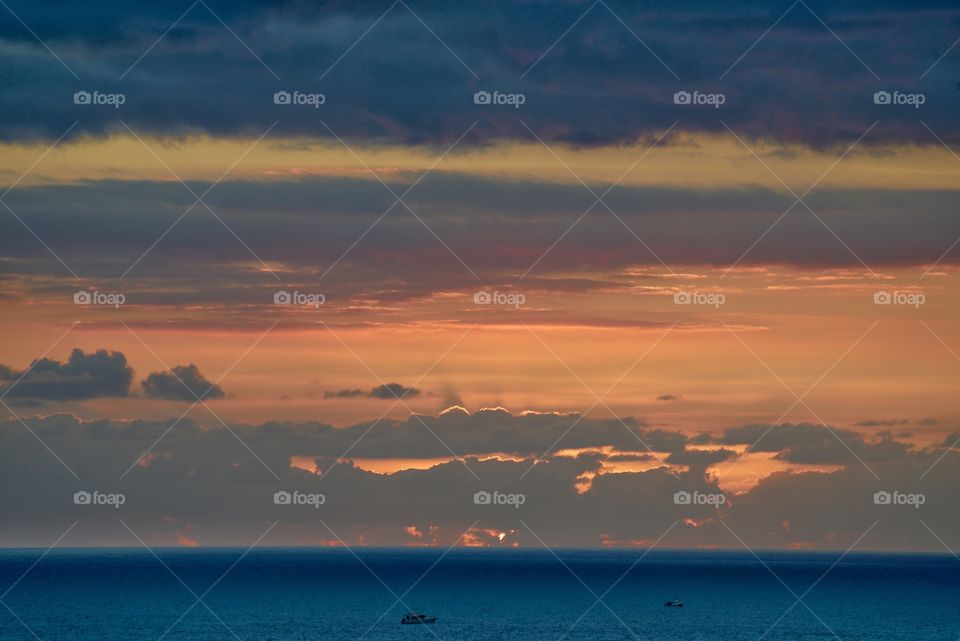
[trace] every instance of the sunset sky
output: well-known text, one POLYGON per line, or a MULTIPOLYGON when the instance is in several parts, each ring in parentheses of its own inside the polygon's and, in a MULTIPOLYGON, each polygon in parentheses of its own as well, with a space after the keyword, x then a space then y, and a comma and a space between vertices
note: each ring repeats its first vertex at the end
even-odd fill
POLYGON ((137 545, 118 517, 155 545, 248 545, 275 519, 272 545, 537 545, 531 531, 557 546, 648 546, 675 523, 662 547, 848 548, 877 520, 860 549, 937 550, 960 544, 957 511, 960 355, 960 9, 947 2, 732 3, 652 4, 509 1, 455 8, 447 3, 162 2, 53 12, 13 0, 0 13, 0 306, 0 546, 45 547, 77 520, 64 545, 137 545), (274 491, 323 492, 320 510, 273 505, 274 491), (124 508, 74 505, 75 491, 123 492, 124 508), (523 492, 523 508, 475 505, 476 491, 523 492), (924 494, 923 508, 873 503, 877 491, 924 494), (721 508, 674 503, 682 491, 723 494, 721 508), (486 104, 475 92, 523 97, 522 104, 486 104), (321 95, 323 104, 285 104, 283 96, 321 95), (683 96, 723 96, 722 104, 685 104, 683 96))

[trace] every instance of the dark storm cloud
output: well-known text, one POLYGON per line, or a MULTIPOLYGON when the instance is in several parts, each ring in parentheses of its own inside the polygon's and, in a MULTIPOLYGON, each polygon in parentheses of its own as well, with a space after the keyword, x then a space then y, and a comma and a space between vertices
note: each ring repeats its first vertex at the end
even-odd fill
MULTIPOLYGON (((0 545, 25 546, 55 540, 72 520, 82 520, 62 545, 140 545, 118 521, 118 516, 149 544, 174 544, 185 527, 201 545, 249 545, 274 521, 280 522, 263 545, 314 545, 331 537, 321 521, 351 544, 393 545, 413 542, 406 527, 438 531, 437 545, 451 545, 471 525, 509 534, 523 546, 540 547, 524 524, 550 545, 596 546, 607 540, 649 545, 675 524, 662 547, 742 547, 731 531, 753 549, 807 545, 846 550, 876 521, 881 522, 856 549, 942 550, 923 523, 948 542, 960 534, 954 497, 960 468, 955 450, 934 466, 943 450, 900 448, 898 458, 874 463, 880 482, 852 457, 833 473, 774 473, 746 492, 728 494, 721 508, 675 502, 676 492, 710 494, 723 493, 700 464, 671 471, 661 465, 642 472, 604 472, 604 460, 614 460, 599 451, 541 459, 482 460, 472 455, 462 432, 483 432, 485 423, 513 424, 515 437, 555 424, 561 416, 515 417, 492 410, 469 416, 459 413, 423 418, 444 440, 459 435, 456 446, 466 458, 425 469, 373 473, 337 457, 361 434, 317 424, 234 425, 235 436, 223 428, 202 429, 186 418, 157 442, 172 422, 122 421, 81 421, 69 415, 24 418, 33 431, 77 473, 76 480, 15 420, 0 421, 0 545), (121 509, 73 504, 73 494, 79 490, 124 493, 127 501, 121 509), (519 492, 527 498, 521 508, 474 504, 476 491, 519 492), (877 491, 922 492, 926 497, 922 508, 874 504, 877 491), (327 501, 319 508, 273 504, 275 491, 322 493, 327 501), (291 456, 314 456, 322 475, 289 466, 291 456), (325 443, 335 443, 329 456, 316 452, 325 443), (132 464, 156 442, 140 465, 132 464)), ((402 434, 395 442, 379 441, 384 455, 408 457, 405 439, 417 446, 435 439, 415 420, 389 426, 402 434)), ((581 435, 599 435, 593 442, 609 442, 607 422, 584 420, 581 435)), ((676 452, 675 459, 688 461, 726 458, 730 454, 722 448, 713 453, 676 452)), ((793 440, 803 440, 802 432, 816 432, 812 426, 795 426, 793 440)), ((506 433, 496 430, 484 440, 495 440, 506 433)), ((416 456, 434 456, 433 449, 416 456)))
POLYGON ((129 395, 134 370, 128 366, 124 354, 103 349, 89 354, 78 348, 73 350, 65 363, 54 359, 44 358, 34 361, 25 373, 16 371, 6 366, 0 366, 0 393, 12 398, 56 401, 89 399, 99 397, 121 397, 129 395))
POLYGON ((459 4, 453 12, 445 2, 410 2, 409 7, 383 2, 306 4, 297 2, 208 3, 243 42, 239 42, 203 5, 196 5, 140 62, 136 61, 177 20, 184 8, 161 2, 81 10, 69 3, 13 3, 12 7, 80 78, 76 79, 7 12, 0 16, 0 34, 7 56, 0 98, 5 107, 0 133, 5 139, 55 138, 79 118, 75 135, 121 132, 121 118, 137 131, 164 134, 258 135, 277 120, 276 135, 328 135, 321 118, 349 140, 448 145, 479 119, 466 144, 502 139, 533 140, 521 119, 546 140, 587 145, 641 141, 679 119, 685 129, 726 133, 722 121, 744 135, 822 146, 857 139, 876 119, 883 121, 864 142, 936 142, 918 122, 919 115, 948 142, 958 140, 956 83, 960 59, 955 51, 920 78, 954 42, 960 10, 953 4, 931 0, 907 5, 859 0, 831 3, 798 4, 758 43, 788 7, 757 1, 652 6, 615 2, 597 5, 557 42, 591 5, 590 0, 531 4, 523 1, 459 4), (872 104, 877 90, 925 93, 923 109, 872 104), (673 104, 674 91, 724 92, 727 102, 720 108, 673 104), (326 103, 319 108, 273 104, 277 90, 325 93, 326 103), (472 104, 477 90, 525 93, 523 108, 472 104), (72 104, 77 90, 125 93, 122 108, 72 104))
POLYGON ((154 398, 192 402, 198 399, 207 400, 225 397, 224 389, 205 378, 194 364, 174 366, 169 372, 152 372, 141 382, 141 386, 146 396, 154 398))

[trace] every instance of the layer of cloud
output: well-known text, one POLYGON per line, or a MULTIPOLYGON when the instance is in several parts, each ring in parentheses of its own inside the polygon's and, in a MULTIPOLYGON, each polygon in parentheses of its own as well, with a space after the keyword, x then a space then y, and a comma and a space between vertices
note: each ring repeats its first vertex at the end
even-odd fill
MULTIPOLYGON (((955 192, 820 188, 806 199, 843 242, 807 212, 796 209, 776 221, 794 203, 789 194, 761 188, 708 190, 619 186, 605 199, 623 223, 640 233, 651 254, 607 212, 595 209, 567 234, 570 227, 593 203, 583 187, 532 181, 513 181, 434 173, 424 179, 406 199, 411 208, 485 283, 512 282, 546 254, 523 284, 527 291, 573 293, 643 284, 613 277, 637 266, 661 267, 656 257, 673 266, 712 264, 726 269, 742 256, 741 266, 770 265, 862 269, 857 257, 875 269, 929 264, 941 256, 944 264, 955 264, 959 256, 944 240, 960 237, 960 222, 954 214, 955 192)), ((317 290, 316 277, 346 253, 322 286, 329 307, 347 299, 382 306, 480 284, 437 239, 406 213, 395 210, 377 222, 393 201, 387 191, 367 180, 342 178, 317 178, 292 181, 223 181, 208 198, 209 204, 264 261, 279 268, 284 284, 310 292, 317 290)), ((20 187, 8 196, 9 204, 75 272, 93 280, 114 279, 127 270, 190 205, 182 186, 168 183, 98 181, 79 185, 20 187), (133 206, 141 215, 128 215, 133 206)), ((126 296, 126 304, 272 303, 278 282, 263 270, 251 271, 255 258, 211 217, 193 210, 129 273, 128 282, 138 286, 126 296)), ((31 298, 44 294, 44 283, 29 276, 61 277, 66 271, 12 216, 0 217, 0 255, 10 258, 0 265, 10 288, 26 278, 31 298)), ((74 282, 48 286, 61 298, 73 294, 74 282)), ((393 189, 402 191, 406 182, 398 180, 393 189)))
POLYGON ((362 391, 364 390, 354 388, 354 389, 329 390, 325 391, 323 397, 327 399, 336 398, 344 399, 347 398, 358 398, 366 396, 369 393, 362 391))
POLYGON ((731 428, 724 431, 718 442, 725 445, 748 445, 755 452, 775 452, 778 459, 792 463, 817 465, 844 464, 854 457, 867 462, 895 461, 903 458, 910 448, 908 444, 898 440, 888 432, 875 433, 869 439, 855 431, 821 425, 799 424, 782 424, 774 426, 754 425, 731 428))
MULTIPOLYGON (((748 491, 727 496, 719 510, 704 503, 675 501, 675 492, 723 493, 705 468, 732 455, 728 449, 689 450, 680 433, 643 431, 654 449, 673 447, 670 464, 652 462, 646 471, 618 472, 604 468, 619 455, 590 449, 578 455, 522 456, 514 460, 473 456, 467 432, 483 432, 484 440, 511 449, 504 437, 522 444, 528 433, 554 424, 560 417, 513 417, 500 411, 468 415, 461 412, 423 418, 436 434, 466 456, 428 468, 376 474, 340 458, 343 444, 361 434, 314 424, 233 425, 236 437, 224 429, 203 429, 185 419, 158 442, 169 422, 82 422, 69 415, 25 418, 38 437, 60 455, 81 480, 76 479, 15 421, 0 422, 0 500, 5 524, 0 539, 1 545, 27 545, 59 535, 67 522, 83 519, 65 545, 131 544, 128 533, 117 523, 118 514, 150 543, 175 541, 178 528, 189 522, 192 540, 208 545, 249 545, 274 519, 280 522, 267 545, 312 544, 328 536, 321 520, 350 542, 377 545, 414 543, 409 528, 434 533, 437 545, 452 544, 475 520, 483 531, 519 533, 512 541, 538 548, 520 520, 551 545, 594 546, 613 541, 650 544, 676 522, 663 547, 742 546, 730 531, 755 548, 808 546, 846 549, 878 519, 880 523, 857 549, 939 550, 940 543, 923 527, 920 518, 948 542, 960 535, 960 526, 953 498, 959 479, 957 453, 903 446, 897 457, 870 463, 879 480, 850 454, 835 472, 776 472, 748 491), (123 509, 72 504, 77 490, 125 493, 123 509), (522 492, 526 499, 521 508, 474 503, 476 491, 522 492), (276 491, 322 493, 327 501, 319 507, 274 504, 276 491), (875 491, 923 492, 924 506, 875 504, 875 491), (312 458, 321 473, 290 466, 292 456, 312 458), (150 453, 134 464, 156 442, 150 453)), ((369 432, 381 456, 410 457, 409 441, 428 457, 438 450, 423 447, 435 437, 415 419, 369 432), (389 431, 400 432, 396 440, 387 438, 389 431)), ((614 427, 602 421, 585 420, 571 434, 573 442, 608 443, 614 427)), ((815 426, 791 426, 774 439, 787 448, 820 438, 815 426)), ((365 437, 350 456, 370 455, 365 437)), ((632 437, 620 446, 638 449, 632 437)))
POLYGON ((493 4, 459 5, 454 13, 441 3, 416 3, 415 13, 386 1, 326 5, 321 9, 295 2, 250 2, 215 6, 231 31, 198 5, 165 34, 176 18, 166 5, 138 4, 102 12, 96 26, 67 3, 16 7, 19 14, 79 78, 75 78, 18 23, 9 18, 0 27, 9 69, 0 96, 6 110, 0 133, 5 139, 55 138, 79 118, 74 135, 121 132, 120 118, 137 130, 165 134, 257 135, 277 120, 276 134, 329 136, 322 119, 346 138, 432 144, 449 144, 479 120, 466 145, 498 138, 532 139, 525 123, 547 140, 589 145, 637 141, 679 119, 687 129, 725 132, 724 123, 748 135, 822 145, 857 139, 878 118, 884 121, 867 140, 933 143, 913 108, 873 104, 873 93, 881 89, 924 92, 923 119, 947 141, 958 139, 956 118, 958 57, 949 54, 933 66, 954 42, 958 8, 935 0, 899 5, 858 0, 816 6, 814 15, 801 3, 782 16, 784 8, 754 0, 718 5, 645 7, 624 3, 556 2, 542 6, 516 0, 493 4), (77 90, 125 93, 123 107, 73 105, 72 94, 77 90), (472 103, 477 90, 525 93, 522 109, 472 103), (673 94, 680 91, 724 92, 723 108, 673 104, 673 94), (277 90, 326 94, 321 108, 273 104, 277 90))

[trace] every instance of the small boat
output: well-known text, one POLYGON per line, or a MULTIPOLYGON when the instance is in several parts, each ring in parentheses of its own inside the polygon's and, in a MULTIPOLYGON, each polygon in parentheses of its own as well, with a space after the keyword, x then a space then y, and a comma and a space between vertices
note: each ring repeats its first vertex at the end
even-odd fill
POLYGON ((400 624, 432 624, 437 621, 437 617, 423 614, 413 613, 407 613, 401 620, 400 624))
POLYGON ((665 608, 666 607, 684 607, 684 605, 681 600, 676 599, 672 599, 664 603, 665 608))

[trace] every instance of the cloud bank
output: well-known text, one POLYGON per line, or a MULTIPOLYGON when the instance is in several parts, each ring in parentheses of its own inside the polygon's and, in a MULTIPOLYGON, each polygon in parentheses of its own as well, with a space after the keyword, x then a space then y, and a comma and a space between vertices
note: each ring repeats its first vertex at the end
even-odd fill
POLYGON ((389 1, 326 4, 321 8, 294 2, 209 3, 216 17, 199 4, 164 36, 181 12, 159 2, 103 10, 95 24, 68 3, 16 6, 19 15, 62 58, 62 65, 8 15, 0 25, 0 37, 10 64, 0 97, 7 107, 0 134, 5 140, 55 139, 79 118, 74 137, 123 131, 119 118, 138 131, 167 135, 258 135, 276 120, 275 134, 329 137, 323 120, 346 139, 446 146, 479 121, 465 142, 469 145, 504 139, 532 140, 527 125, 546 140, 585 145, 633 143, 680 120, 686 130, 726 133, 725 124, 748 136, 824 146, 855 140, 878 119, 884 120, 867 142, 935 144, 912 108, 873 104, 875 91, 923 92, 923 117, 947 142, 958 140, 956 79, 960 56, 944 54, 954 41, 959 12, 955 5, 932 0, 906 5, 855 0, 784 7, 751 0, 732 3, 644 6, 618 2, 592 6, 589 1, 536 4, 516 1, 458 7, 455 13, 437 1, 392 5, 389 1), (675 91, 724 92, 723 108, 673 104, 675 91), (478 90, 525 94, 523 107, 473 104, 478 90), (73 104, 75 91, 125 94, 123 106, 73 104), (323 105, 274 104, 277 91, 325 94, 323 105))
MULTIPOLYGON (((752 547, 846 548, 876 521, 880 523, 857 549, 939 550, 941 545, 924 528, 921 519, 946 541, 955 541, 960 532, 953 496, 958 479, 957 453, 937 447, 919 448, 884 436, 873 439, 837 429, 838 436, 870 464, 870 471, 850 454, 822 459, 837 464, 833 471, 774 472, 742 493, 725 493, 707 468, 736 456, 729 447, 693 447, 682 433, 652 429, 630 419, 626 424, 586 419, 561 440, 564 448, 582 447, 580 454, 542 455, 576 419, 573 415, 512 415, 503 410, 457 412, 336 429, 321 423, 234 425, 235 436, 225 429, 203 429, 185 419, 150 449, 170 424, 165 422, 80 421, 68 414, 24 419, 77 475, 78 481, 13 420, 0 424, 0 504, 5 519, 0 545, 26 545, 50 539, 76 518, 82 522, 68 544, 130 544, 118 516, 153 543, 175 540, 177 529, 189 524, 191 536, 203 545, 247 545, 274 520, 280 521, 267 545, 313 544, 329 536, 321 521, 342 534, 350 544, 399 545, 417 543, 410 529, 430 534, 433 544, 450 545, 477 520, 477 536, 489 543, 540 546, 521 525, 521 520, 551 545, 594 546, 607 544, 648 545, 676 523, 664 547, 740 546, 731 530, 752 547), (440 438, 463 458, 416 469, 379 473, 364 469, 364 458, 450 457, 440 438), (78 490, 123 493, 127 499, 122 508, 73 504, 72 495, 78 490), (277 491, 324 494, 321 507, 274 503, 277 491), (875 492, 923 493, 923 506, 875 503, 875 492), (523 506, 475 503, 476 492, 523 493, 523 506), (610 463, 627 459, 647 463, 635 471, 618 471, 610 463), (313 461, 318 472, 291 465, 293 459, 313 461), (705 503, 697 497, 724 495, 721 505, 705 503), (659 464, 640 443, 642 439, 663 459, 659 464), (514 453, 509 457, 488 457, 492 449, 514 453)), ((802 453, 806 443, 821 441, 821 430, 811 425, 788 425, 773 430, 757 451, 802 453)), ((729 429, 717 440, 741 443, 755 436, 754 427, 729 429)))

